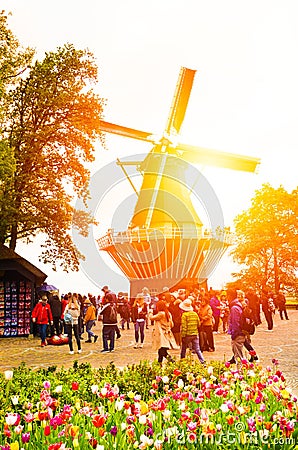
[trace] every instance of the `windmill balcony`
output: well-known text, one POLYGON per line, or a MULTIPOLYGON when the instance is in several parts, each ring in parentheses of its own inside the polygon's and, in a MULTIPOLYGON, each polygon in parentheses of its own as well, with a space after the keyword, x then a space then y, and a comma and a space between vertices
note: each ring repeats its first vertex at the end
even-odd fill
POLYGON ((213 231, 207 229, 203 230, 199 230, 193 226, 184 225, 182 228, 166 227, 141 229, 127 230, 118 232, 113 229, 109 229, 105 235, 96 240, 101 251, 104 250, 114 245, 118 244, 138 242, 136 243, 154 241, 162 239, 168 240, 187 239, 217 240, 222 242, 226 246, 233 244, 233 235, 227 227, 223 229, 219 228, 213 231))

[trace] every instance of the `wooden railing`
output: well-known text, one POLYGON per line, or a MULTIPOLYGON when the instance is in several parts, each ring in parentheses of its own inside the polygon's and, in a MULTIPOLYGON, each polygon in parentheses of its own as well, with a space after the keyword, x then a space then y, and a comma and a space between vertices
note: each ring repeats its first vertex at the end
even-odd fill
POLYGON ((129 230, 117 232, 113 229, 109 229, 105 235, 96 240, 100 248, 106 248, 112 245, 119 244, 119 243, 153 241, 161 239, 194 239, 198 240, 202 239, 213 240, 217 240, 222 242, 226 245, 231 245, 233 240, 233 235, 229 230, 223 229, 225 230, 218 229, 214 232, 207 230, 203 231, 192 226, 188 227, 186 226, 182 228, 174 228, 170 227, 139 229, 129 230))

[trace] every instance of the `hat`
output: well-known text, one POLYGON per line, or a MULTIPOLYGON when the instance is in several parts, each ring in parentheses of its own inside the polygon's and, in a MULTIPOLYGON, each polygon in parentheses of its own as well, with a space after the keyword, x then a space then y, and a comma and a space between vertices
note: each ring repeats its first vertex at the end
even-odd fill
POLYGON ((103 291, 108 290, 109 290, 109 288, 106 284, 105 286, 103 286, 101 290, 103 291))
POLYGON ((89 300, 88 298, 84 300, 84 304, 91 304, 90 298, 89 300))
POLYGON ((178 293, 179 292, 175 291, 170 293, 172 297, 173 296, 176 300, 178 297, 178 293))
POLYGON ((167 287, 163 287, 162 291, 164 292, 168 292, 169 290, 169 288, 167 287))
POLYGON ((183 311, 193 311, 192 303, 190 299, 188 298, 186 299, 182 302, 179 304, 179 306, 183 311))

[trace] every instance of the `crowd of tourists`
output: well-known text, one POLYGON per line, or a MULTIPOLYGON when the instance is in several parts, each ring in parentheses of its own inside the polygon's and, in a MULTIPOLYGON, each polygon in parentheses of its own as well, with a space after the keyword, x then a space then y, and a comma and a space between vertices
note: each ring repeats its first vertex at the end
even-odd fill
POLYGON ((152 326, 152 348, 157 351, 158 362, 162 363, 164 359, 172 360, 169 350, 180 349, 180 357, 184 359, 188 350, 197 355, 200 362, 204 364, 204 352, 215 352, 214 334, 227 333, 231 336, 231 347, 233 355, 229 361, 232 365, 243 359, 243 346, 250 353, 250 361, 258 360, 258 356, 250 340, 257 326, 261 324, 261 311, 267 324, 267 331, 272 331, 274 325, 273 316, 278 310, 281 320, 289 320, 286 308, 286 298, 281 290, 275 293, 264 290, 259 296, 251 287, 245 293, 240 289, 216 291, 212 289, 197 288, 192 291, 181 289, 171 291, 165 286, 159 295, 152 295, 146 286, 133 298, 129 298, 128 294, 123 292, 114 293, 106 284, 101 290, 102 294, 97 297, 91 294, 85 295, 70 292, 62 296, 43 293, 32 312, 32 318, 35 334, 39 334, 42 348, 52 339, 66 335, 70 354, 74 354, 74 341, 79 354, 82 350, 81 341, 85 340, 86 344, 96 343, 99 337, 92 329, 99 320, 102 324, 101 343, 102 341, 102 353, 114 352, 115 340, 121 338, 121 331, 133 327, 135 340, 134 349, 143 348, 146 331, 152 326), (82 336, 86 332, 87 339, 82 336))

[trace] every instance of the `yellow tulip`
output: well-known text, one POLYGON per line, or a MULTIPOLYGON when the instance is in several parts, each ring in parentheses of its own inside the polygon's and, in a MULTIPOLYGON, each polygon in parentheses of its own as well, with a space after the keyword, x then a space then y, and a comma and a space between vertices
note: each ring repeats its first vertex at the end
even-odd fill
POLYGON ((10 449, 13 450, 19 450, 19 444, 17 441, 10 444, 10 449))

